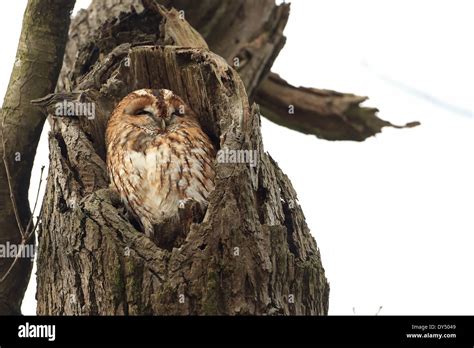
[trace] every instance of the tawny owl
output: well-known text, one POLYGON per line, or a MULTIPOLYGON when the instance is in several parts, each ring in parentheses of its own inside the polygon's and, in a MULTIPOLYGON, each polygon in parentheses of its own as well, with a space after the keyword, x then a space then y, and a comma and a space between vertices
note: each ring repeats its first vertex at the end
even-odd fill
POLYGON ((130 213, 138 219, 147 235, 152 236, 154 232, 154 226, 177 215, 179 209, 187 200, 194 200, 202 209, 207 205, 209 193, 214 189, 214 173, 213 163, 215 151, 211 141, 201 128, 197 116, 183 100, 172 92, 165 89, 156 90, 142 89, 131 93, 121 100, 111 115, 106 130, 107 164, 111 185, 117 190, 130 213))

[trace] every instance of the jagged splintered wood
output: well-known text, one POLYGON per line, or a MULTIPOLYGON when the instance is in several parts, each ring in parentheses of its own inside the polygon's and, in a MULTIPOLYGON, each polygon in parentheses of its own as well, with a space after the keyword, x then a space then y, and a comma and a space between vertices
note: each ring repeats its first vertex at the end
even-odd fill
POLYGON ((95 68, 76 88, 84 91, 87 99, 95 103, 98 111, 94 120, 74 119, 55 120, 54 132, 50 135, 51 165, 45 203, 38 261, 38 314, 327 314, 329 290, 315 240, 310 234, 295 193, 288 179, 263 149, 258 108, 249 106, 245 88, 239 76, 222 58, 203 48, 182 48, 174 46, 141 46, 115 51, 107 59, 109 69, 95 68), (147 87, 171 89, 181 96, 200 116, 200 120, 218 148, 232 150, 255 150, 258 158, 254 167, 245 164, 217 163, 216 190, 210 195, 210 203, 203 222, 193 225, 183 245, 170 251, 160 249, 134 227, 118 212, 123 208, 116 195, 109 189, 103 155, 103 136, 86 129, 104 129, 96 124, 104 124, 115 103, 132 90, 147 87))
POLYGON ((377 117, 378 110, 360 105, 369 98, 360 96, 328 90, 323 90, 312 88, 296 87, 292 86, 276 74, 271 73, 261 84, 258 90, 256 100, 259 104, 265 117, 276 123, 306 134, 313 134, 320 138, 330 140, 351 140, 362 141, 371 136, 382 131, 382 127, 406 128, 418 126, 420 122, 412 122, 402 126, 398 126, 377 117))

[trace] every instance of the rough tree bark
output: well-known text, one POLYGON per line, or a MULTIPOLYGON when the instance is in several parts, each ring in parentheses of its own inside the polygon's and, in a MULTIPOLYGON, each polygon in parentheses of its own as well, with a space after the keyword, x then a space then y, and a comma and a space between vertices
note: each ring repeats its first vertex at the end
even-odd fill
MULTIPOLYGON (((57 79, 60 71, 67 38, 71 12, 75 1, 49 0, 30 0, 25 11, 20 39, 15 62, 2 108, 0 112, 0 121, 5 143, 5 153, 0 145, 0 162, 4 155, 11 173, 12 193, 16 199, 21 228, 25 230, 31 215, 28 200, 28 193, 31 171, 38 142, 45 119, 41 111, 30 104, 31 99, 38 98, 54 91, 57 79)), ((0 315, 20 314, 21 304, 30 276, 33 261, 29 258, 19 258, 12 269, 7 273, 14 259, 13 257, 0 257, 0 278, 6 277, 0 284, 0 315)), ((0 244, 5 246, 9 243, 16 246, 23 242, 12 204, 5 168, 2 162, 0 166, 0 244)), ((34 237, 24 243, 34 245, 34 237)))
MULTIPOLYGON (((327 314, 329 290, 315 240, 310 234, 295 193, 288 179, 263 149, 260 131, 260 115, 257 105, 250 106, 244 84, 238 74, 221 58, 208 50, 197 33, 189 28, 176 11, 165 12, 148 2, 148 11, 123 17, 118 22, 124 25, 135 16, 142 22, 164 16, 152 45, 123 43, 112 50, 87 73, 72 80, 73 93, 53 95, 38 102, 52 107, 59 98, 96 103, 96 117, 93 121, 82 118, 54 119, 50 141, 51 163, 39 243, 38 268, 38 314, 327 314), (148 87, 171 89, 183 97, 199 115, 204 128, 219 149, 256 151, 257 165, 216 163, 217 175, 215 191, 211 194, 209 207, 203 221, 193 225, 186 239, 180 246, 169 251, 159 248, 132 226, 119 212, 123 208, 113 191, 109 190, 104 161, 104 125, 115 103, 132 90, 148 87), (164 45, 173 39, 173 46, 164 45)), ((111 33, 118 28, 106 24, 102 30, 111 33)))

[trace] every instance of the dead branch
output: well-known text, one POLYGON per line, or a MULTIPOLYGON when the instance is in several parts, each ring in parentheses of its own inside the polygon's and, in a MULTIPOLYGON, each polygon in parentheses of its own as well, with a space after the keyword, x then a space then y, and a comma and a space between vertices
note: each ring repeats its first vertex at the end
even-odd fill
POLYGON ((361 141, 381 131, 383 127, 406 128, 417 126, 420 122, 412 122, 402 126, 395 125, 376 116, 379 109, 361 106, 369 98, 334 91, 292 86, 276 74, 271 73, 266 80, 262 82, 257 93, 256 100, 261 106, 263 115, 275 123, 306 134, 313 134, 320 138, 328 140, 352 140, 361 141))

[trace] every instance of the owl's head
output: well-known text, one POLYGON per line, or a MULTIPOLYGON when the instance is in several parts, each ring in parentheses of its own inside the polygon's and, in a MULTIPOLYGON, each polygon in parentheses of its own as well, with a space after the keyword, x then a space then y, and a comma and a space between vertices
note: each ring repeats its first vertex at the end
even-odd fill
POLYGON ((111 116, 122 124, 127 124, 155 131, 165 131, 171 129, 184 122, 196 122, 196 117, 194 113, 185 103, 182 99, 171 91, 166 89, 140 89, 131 93, 121 100, 111 116))

